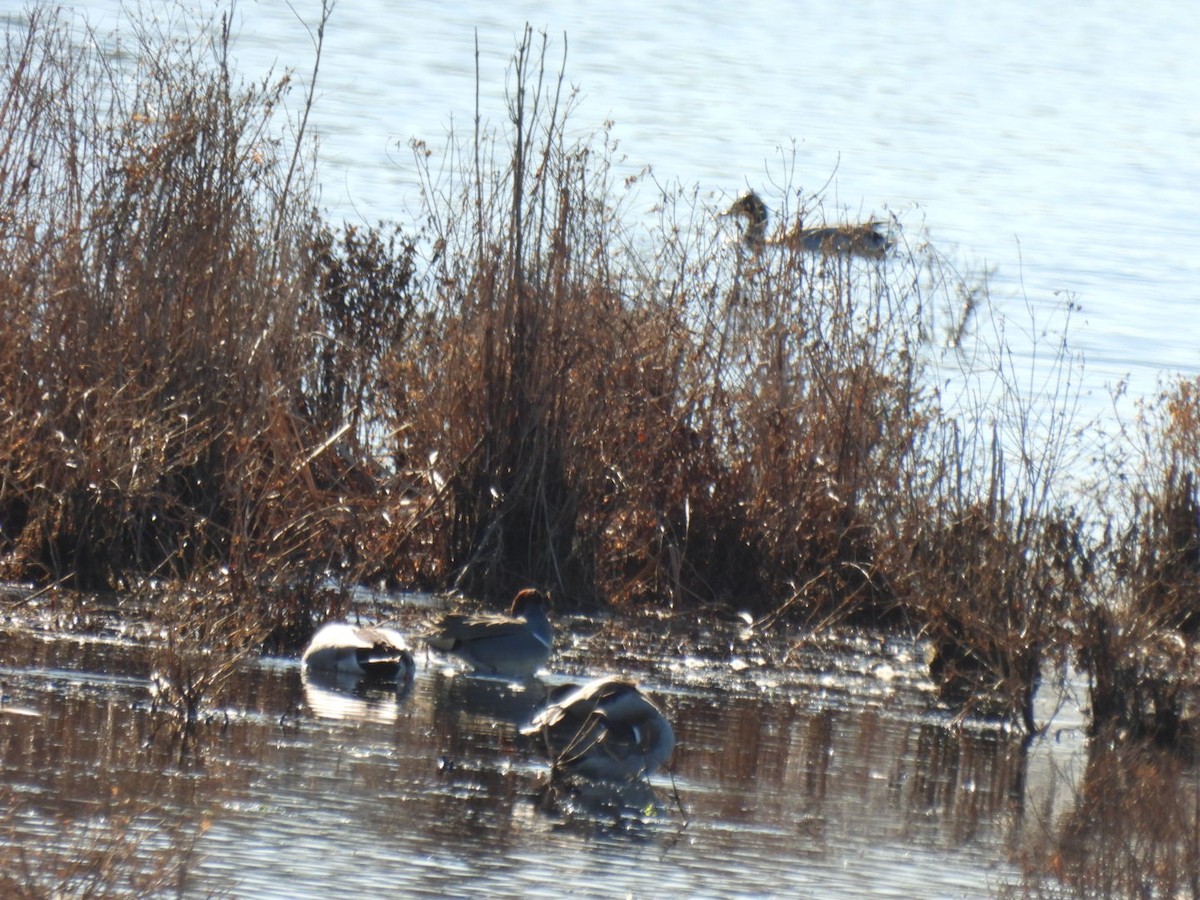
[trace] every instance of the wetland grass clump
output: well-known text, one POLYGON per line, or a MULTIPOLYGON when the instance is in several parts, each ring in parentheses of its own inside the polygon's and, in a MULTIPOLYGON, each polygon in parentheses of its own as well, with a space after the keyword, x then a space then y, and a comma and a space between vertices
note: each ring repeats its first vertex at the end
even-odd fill
POLYGON ((169 714, 177 726, 174 730, 185 737, 190 736, 205 714, 220 701, 223 688, 244 658, 259 651, 271 629, 267 616, 256 617, 239 598, 210 589, 199 589, 189 586, 156 591, 150 605, 153 647, 150 657, 151 712, 169 714))
POLYGON ((1181 380, 1163 389, 1156 403, 1143 405, 1132 442, 1127 440, 1124 451, 1108 458, 1103 503, 1109 524, 1104 551, 1104 584, 1098 600, 1081 608, 1078 617, 1080 624, 1079 661, 1090 682, 1091 731, 1104 740, 1146 739, 1195 754, 1200 698, 1197 639, 1200 635, 1200 495, 1196 478, 1200 468, 1200 382, 1181 380))
POLYGON ((36 6, 7 33, 2 62, 0 149, 0 259, 9 276, 0 290, 0 444, 0 567, 5 577, 94 589, 133 587, 145 579, 211 584, 256 603, 262 595, 294 596, 329 572, 354 574, 365 532, 380 530, 393 494, 367 446, 376 423, 365 414, 382 357, 404 329, 411 251, 385 228, 331 231, 311 209, 313 165, 305 149, 304 118, 292 142, 276 137, 277 115, 293 84, 287 75, 252 84, 237 83, 230 68, 227 20, 134 18, 132 42, 97 34, 81 48, 67 14, 36 6), (183 22, 192 30, 182 35, 161 30, 183 22), (104 48, 115 42, 123 48, 113 63, 104 48))
POLYGON ((143 34, 129 67, 105 66, 97 51, 78 53, 66 21, 39 9, 30 19, 23 46, 8 45, 6 113, 1 126, 6 159, 37 158, 40 165, 24 173, 9 170, 0 190, 4 221, 30 223, 24 230, 8 229, 0 248, 11 271, 0 335, 5 357, 5 558, 10 575, 69 578, 81 589, 117 585, 129 572, 184 577, 216 556, 236 557, 261 506, 235 496, 239 480, 267 479, 296 458, 286 372, 302 358, 291 327, 306 314, 300 294, 277 276, 297 247, 290 213, 261 206, 281 160, 263 130, 265 114, 282 99, 283 83, 238 91, 231 86, 224 44, 184 43, 143 34))
POLYGON ((476 134, 468 147, 451 135, 446 162, 421 143, 414 149, 425 176, 431 263, 419 340, 409 343, 390 404, 396 457, 429 464, 438 499, 430 508, 427 539, 454 585, 483 596, 506 597, 514 585, 547 584, 568 601, 777 612, 782 596, 790 613, 816 617, 883 617, 891 607, 887 576, 879 573, 879 521, 899 514, 894 503, 920 433, 936 409, 920 378, 935 299, 904 286, 920 281, 920 251, 883 262, 814 257, 794 250, 754 258, 722 235, 714 210, 680 191, 656 192, 657 222, 632 229, 625 208, 637 202, 640 178, 614 185, 611 139, 568 142, 565 122, 571 99, 545 70, 545 45, 527 32, 515 58, 507 135, 476 134), (448 207, 441 177, 458 188, 448 207))
MULTIPOLYGON (((972 368, 988 373, 988 380, 973 380, 960 397, 940 396, 956 414, 941 414, 921 435, 922 446, 902 500, 907 504, 888 543, 896 602, 927 643, 929 672, 941 698, 960 712, 1015 723, 1031 736, 1041 727, 1033 713, 1036 691, 1049 668, 1062 679, 1073 638, 1070 617, 1092 590, 1096 549, 1087 536, 1088 521, 1070 504, 1071 492, 1064 479, 1078 461, 1081 429, 1075 418, 1078 361, 1069 353, 1065 339, 1072 309, 1068 304, 1055 326, 1063 337, 1055 354, 1038 372, 1036 385, 1022 382, 1003 332, 974 340, 972 368)), ((1051 334, 1050 323, 1031 322, 1031 334, 1051 334)), ((996 320, 985 317, 978 324, 999 326, 996 320)))
POLYGON ((937 518, 921 552, 930 554, 918 569, 908 571, 907 589, 917 591, 901 600, 926 643, 929 674, 942 700, 961 713, 1015 723, 1031 736, 1047 723, 1034 719, 1035 695, 1049 666, 1058 678, 1066 678, 1065 665, 1072 639, 1069 615, 1085 589, 1088 553, 1081 538, 1082 519, 1063 516, 1040 517, 1001 506, 996 509, 965 510, 962 517, 937 518))

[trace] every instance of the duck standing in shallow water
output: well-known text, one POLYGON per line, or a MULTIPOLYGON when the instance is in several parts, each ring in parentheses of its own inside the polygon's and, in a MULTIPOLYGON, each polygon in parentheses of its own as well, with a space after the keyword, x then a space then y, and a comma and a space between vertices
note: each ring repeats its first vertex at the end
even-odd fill
POLYGON ((356 626, 348 623, 336 622, 327 624, 317 631, 302 657, 302 666, 309 670, 354 675, 377 682, 407 682, 412 678, 415 668, 414 660, 402 635, 391 629, 382 627, 356 626))
POLYGON ((651 774, 666 762, 676 745, 673 729, 664 715, 631 681, 607 676, 578 687, 570 685, 552 692, 549 703, 521 732, 527 735, 540 735, 555 772, 591 779, 621 782, 635 781, 651 774))
POLYGON ((888 237, 878 230, 882 223, 872 221, 865 223, 804 229, 798 226, 776 241, 768 241, 766 235, 768 213, 766 205, 756 193, 750 192, 734 202, 723 215, 737 218, 743 221, 742 241, 754 252, 761 252, 767 245, 788 247, 794 250, 838 256, 853 256, 871 259, 883 259, 892 245, 888 237))
POLYGON ((548 617, 550 601, 547 595, 536 589, 523 589, 514 598, 509 615, 490 615, 450 613, 442 616, 424 638, 432 649, 455 656, 471 665, 477 674, 522 678, 530 677, 547 662, 551 653, 553 640, 552 627, 548 617))

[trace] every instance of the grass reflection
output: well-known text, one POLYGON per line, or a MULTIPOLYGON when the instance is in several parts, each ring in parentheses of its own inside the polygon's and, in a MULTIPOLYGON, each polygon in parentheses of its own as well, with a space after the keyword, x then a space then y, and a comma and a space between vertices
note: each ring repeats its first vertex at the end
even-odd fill
POLYGON ((1056 820, 1041 823, 1042 841, 1029 840, 1023 855, 1026 877, 1023 888, 1032 893, 1050 893, 1060 885, 1086 896, 1165 897, 1200 896, 1200 779, 1193 762, 1149 741, 1099 742, 1092 744, 1072 808, 1056 820))

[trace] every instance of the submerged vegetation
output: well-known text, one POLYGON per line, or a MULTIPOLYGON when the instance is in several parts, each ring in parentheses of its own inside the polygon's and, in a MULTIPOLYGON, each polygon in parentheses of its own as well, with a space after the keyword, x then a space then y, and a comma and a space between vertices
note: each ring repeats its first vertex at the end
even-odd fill
MULTIPOLYGON (((1200 556, 1196 383, 1174 384, 1097 464, 1093 491, 1071 479, 1094 439, 1075 419, 1076 362, 1062 334, 1036 323, 1037 354, 1050 356, 1033 383, 1020 377, 1001 315, 934 248, 891 220, 887 258, 863 260, 768 240, 748 248, 695 192, 658 190, 652 224, 633 208, 646 181, 616 177, 612 136, 569 137, 573 95, 547 60, 548 42, 526 31, 512 60, 507 130, 450 135, 444 151, 413 144, 425 205, 422 221, 369 227, 329 224, 315 207, 316 164, 306 137, 310 92, 297 119, 280 129, 296 85, 287 74, 247 84, 232 74, 225 21, 196 21, 180 36, 143 21, 128 46, 94 36, 83 51, 62 16, 40 6, 6 35, 0 103, 0 323, 0 576, 47 585, 160 592, 162 630, 189 643, 164 649, 156 701, 189 723, 243 653, 260 646, 294 650, 354 584, 463 591, 490 601, 535 583, 566 605, 748 614, 760 631, 792 623, 910 630, 928 643, 931 675, 953 708, 1037 729, 1032 700, 1042 678, 1076 664, 1089 677, 1095 734, 1180 745, 1192 734, 1200 556)), ((812 220, 820 200, 786 188, 784 195, 812 220)))

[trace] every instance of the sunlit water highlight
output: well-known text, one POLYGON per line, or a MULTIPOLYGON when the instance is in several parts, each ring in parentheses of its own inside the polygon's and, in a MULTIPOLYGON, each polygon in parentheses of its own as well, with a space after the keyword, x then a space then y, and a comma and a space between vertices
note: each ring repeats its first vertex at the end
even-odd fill
MULTIPOLYGON (((411 691, 366 690, 302 676, 296 659, 253 659, 239 671, 222 706, 186 753, 149 710, 150 637, 120 626, 117 610, 84 623, 85 631, 60 635, 44 612, 10 617, 3 630, 0 760, 10 827, 24 839, 70 846, 79 834, 63 823, 99 822, 118 808, 142 810, 141 828, 204 823, 189 884, 196 897, 219 888, 254 897, 315 897, 329 894, 463 896, 987 896, 1022 877, 1015 860, 1027 842, 1049 840, 1042 816, 1068 807, 1075 788, 1071 769, 1084 741, 1067 713, 1056 721, 1059 733, 1024 750, 1016 738, 980 724, 953 729, 923 675, 920 649, 909 641, 834 635, 820 641, 750 637, 737 625, 696 629, 648 619, 634 635, 605 621, 578 618, 560 622, 561 650, 540 682, 524 687, 469 677, 423 654, 411 691), (554 790, 536 744, 516 731, 540 702, 545 686, 616 670, 635 676, 671 717, 679 740, 670 772, 637 789, 569 794, 554 790)), ((401 600, 389 610, 414 625, 431 611, 401 600)))
MULTIPOLYGON (((480 109, 486 127, 504 127, 508 63, 525 22, 550 35, 549 62, 557 67, 567 35, 567 81, 581 92, 571 124, 582 136, 613 120, 626 175, 651 166, 657 183, 699 186, 700 200, 715 212, 748 187, 759 190, 776 211, 785 203, 776 186, 788 182, 811 195, 822 189, 828 216, 892 212, 928 235, 967 272, 990 269, 993 298, 1012 325, 1009 337, 1023 351, 1017 332, 1062 326, 1055 311, 1071 295, 1083 310, 1073 321, 1073 346, 1085 355, 1085 413, 1108 414, 1108 388, 1129 375, 1131 396, 1152 394, 1161 372, 1200 372, 1200 253, 1200 203, 1200 106, 1194 100, 1200 80, 1200 21, 1188 7, 1162 0, 1134 5, 1112 1, 1050 7, 1024 0, 984 8, 922 0, 908 3, 756 2, 698 8, 692 4, 596 3, 388 3, 363 0, 337 3, 326 34, 312 124, 320 136, 322 201, 337 219, 417 221, 419 213, 416 168, 407 142, 416 137, 439 149, 449 127, 468 137, 475 116, 476 39, 479 47, 480 109)), ((234 6, 235 62, 247 80, 293 69, 299 90, 311 77, 319 3, 260 0, 234 6)), ((101 33, 120 22, 121 0, 98 0, 85 6, 101 33)), ((657 198, 653 189, 641 192, 639 206, 647 210, 657 198)))

